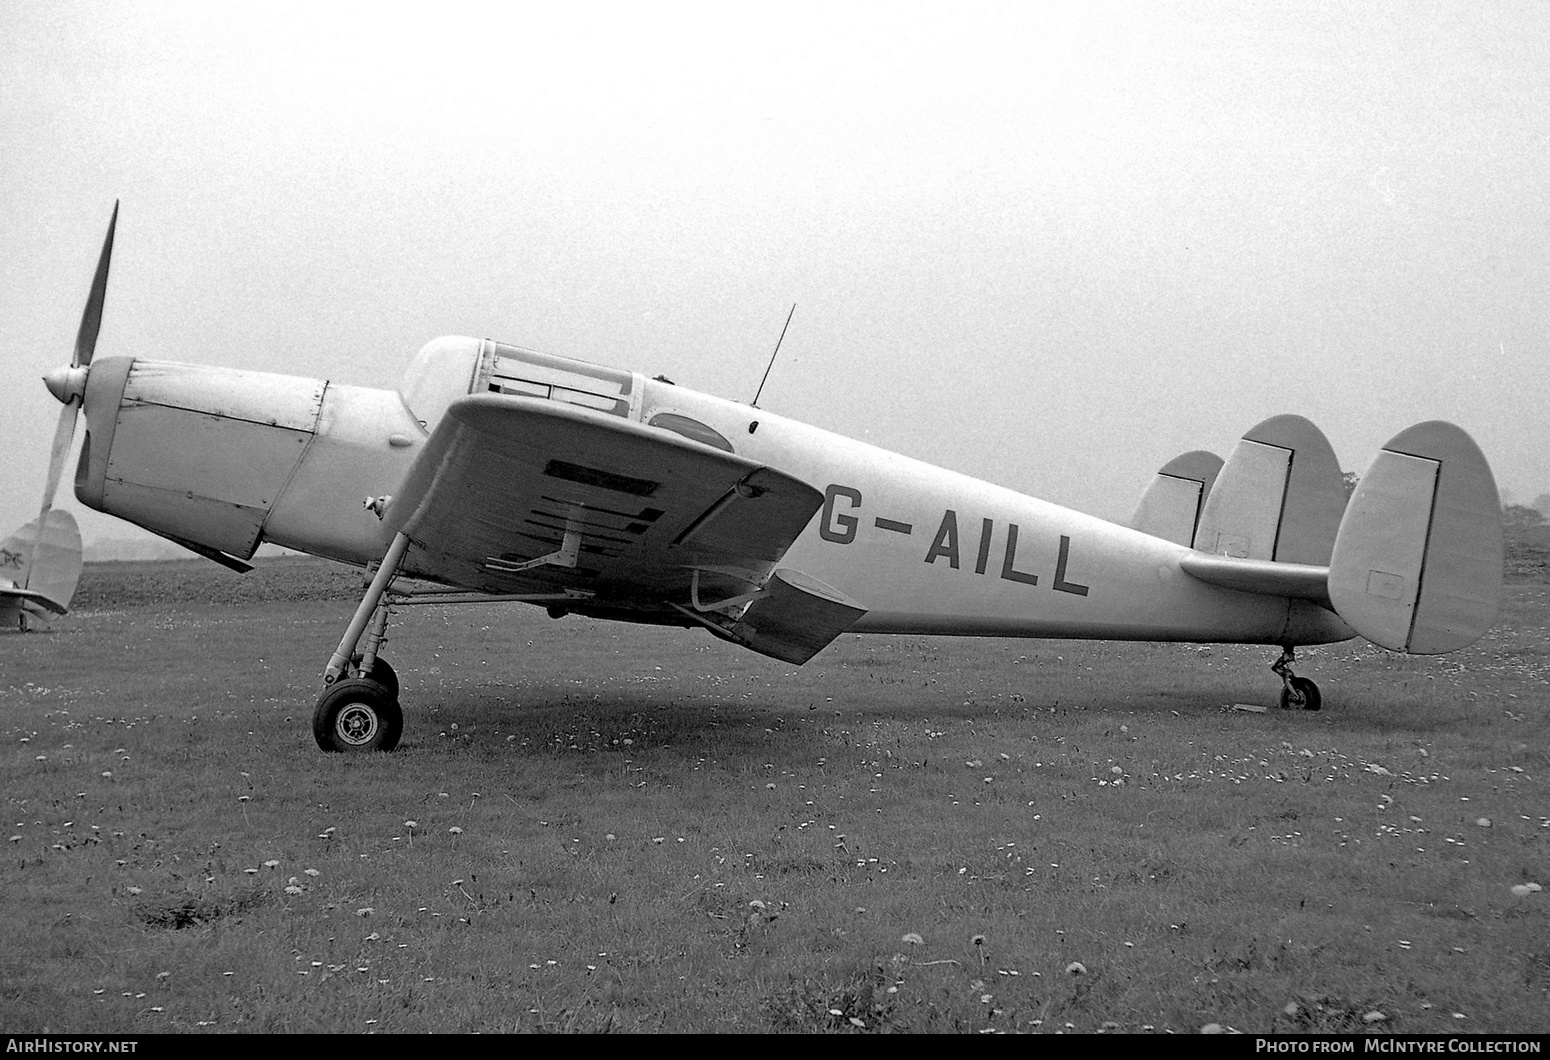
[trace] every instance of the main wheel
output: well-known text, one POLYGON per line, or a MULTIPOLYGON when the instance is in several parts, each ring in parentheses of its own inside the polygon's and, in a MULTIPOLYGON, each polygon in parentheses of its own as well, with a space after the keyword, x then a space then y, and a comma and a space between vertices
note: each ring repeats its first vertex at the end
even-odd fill
POLYGON ((1310 711, 1317 711, 1321 709, 1321 694, 1315 682, 1308 678, 1293 676, 1290 680, 1290 688, 1284 685, 1281 694, 1280 703, 1281 709, 1300 709, 1310 711))
MULTIPOLYGON (((374 681, 381 685, 395 698, 399 695, 400 689, 399 681, 394 670, 382 657, 378 656, 369 672, 363 672, 360 677, 374 681)), ((351 660, 351 670, 358 669, 363 659, 363 653, 356 653, 351 660)))
POLYGON ((397 744, 402 734, 403 723, 401 710, 395 695, 377 681, 361 678, 348 678, 335 682, 320 698, 314 711, 313 728, 315 740, 321 749, 328 752, 356 752, 391 751, 397 744))

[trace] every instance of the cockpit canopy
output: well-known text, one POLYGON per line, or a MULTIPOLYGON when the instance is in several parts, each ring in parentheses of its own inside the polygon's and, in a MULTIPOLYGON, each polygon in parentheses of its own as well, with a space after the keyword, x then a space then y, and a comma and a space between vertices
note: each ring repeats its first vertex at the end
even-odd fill
POLYGON ((410 409, 428 430, 433 429, 453 401, 470 394, 493 393, 543 398, 573 404, 625 418, 637 418, 640 388, 633 373, 532 351, 492 341, 458 337, 434 339, 418 352, 406 373, 401 392, 410 409))
MULTIPOLYGON (((733 445, 718 431, 677 409, 644 400, 648 386, 664 392, 664 384, 649 383, 638 374, 485 340, 462 337, 445 337, 431 341, 418 352, 407 371, 400 391, 408 407, 427 430, 433 430, 452 402, 470 394, 493 393, 558 401, 658 427, 730 453, 733 445)), ((676 393, 669 383, 665 393, 676 393)))

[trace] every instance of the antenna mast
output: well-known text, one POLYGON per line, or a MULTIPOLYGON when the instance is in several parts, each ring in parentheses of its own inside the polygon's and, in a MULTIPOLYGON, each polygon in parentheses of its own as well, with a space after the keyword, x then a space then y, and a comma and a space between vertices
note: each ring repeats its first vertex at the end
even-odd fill
POLYGON ((796 305, 794 302, 778 339, 771 357, 760 383, 751 407, 757 408, 758 401, 775 359, 795 311, 796 305))

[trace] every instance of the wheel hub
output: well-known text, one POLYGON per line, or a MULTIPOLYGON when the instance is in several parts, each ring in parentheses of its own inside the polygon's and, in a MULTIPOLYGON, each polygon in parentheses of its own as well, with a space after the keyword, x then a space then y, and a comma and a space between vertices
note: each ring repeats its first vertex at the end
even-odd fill
POLYGON ((363 745, 370 742, 376 735, 379 723, 377 713, 364 703, 352 703, 340 711, 337 717, 335 728, 337 734, 342 741, 354 745, 363 745))

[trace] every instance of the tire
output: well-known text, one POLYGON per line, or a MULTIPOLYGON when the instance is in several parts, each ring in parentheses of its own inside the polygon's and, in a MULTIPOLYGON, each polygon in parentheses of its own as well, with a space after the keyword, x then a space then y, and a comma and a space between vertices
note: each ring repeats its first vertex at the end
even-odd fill
MULTIPOLYGON (((386 661, 378 655, 369 673, 363 672, 360 677, 377 682, 381 685, 396 699, 400 692, 400 685, 396 673, 386 661)), ((363 657, 362 653, 356 653, 351 660, 351 667, 352 671, 359 668, 363 657)))
POLYGON ((313 730, 317 745, 325 752, 361 752, 390 751, 398 744, 403 728, 402 714, 396 696, 376 681, 362 678, 348 678, 336 682, 320 698, 314 711, 313 730))
POLYGON ((1316 684, 1311 679, 1293 676, 1290 680, 1290 687, 1283 686, 1280 703, 1282 709, 1299 709, 1318 712, 1321 708, 1321 694, 1316 684))

